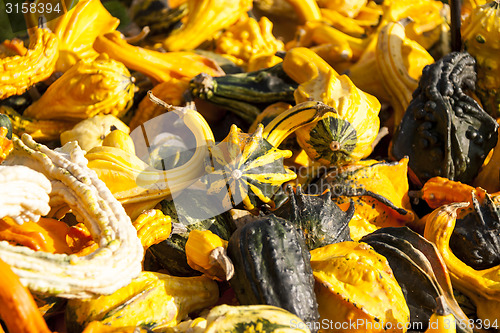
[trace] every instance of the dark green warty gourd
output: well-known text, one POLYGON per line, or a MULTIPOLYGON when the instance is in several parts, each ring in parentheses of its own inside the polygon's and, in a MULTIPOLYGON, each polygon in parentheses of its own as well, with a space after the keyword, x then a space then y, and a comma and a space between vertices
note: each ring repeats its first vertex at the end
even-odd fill
POLYGON ((313 323, 319 319, 318 307, 314 290, 314 279, 310 262, 310 254, 301 235, 291 223, 272 214, 252 221, 237 229, 230 238, 228 245, 227 252, 234 265, 235 271, 234 277, 229 281, 239 302, 243 305, 264 304, 277 306, 289 311, 297 316, 307 323, 313 323))
POLYGON ((475 61, 467 52, 453 52, 431 65, 426 66, 422 73, 418 88, 414 91, 412 100, 395 135, 391 152, 394 158, 399 159, 409 155, 409 167, 422 183, 435 176, 439 176, 466 183, 470 183, 477 174, 488 153, 497 143, 498 124, 492 117, 488 115, 474 99, 467 95, 465 91, 474 91, 476 82, 475 61))

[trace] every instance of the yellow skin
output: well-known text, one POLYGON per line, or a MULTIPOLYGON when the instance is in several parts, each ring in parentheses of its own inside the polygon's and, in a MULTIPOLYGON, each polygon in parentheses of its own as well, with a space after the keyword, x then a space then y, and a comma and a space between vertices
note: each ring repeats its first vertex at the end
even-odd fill
POLYGON ((188 81, 193 77, 203 72, 213 76, 219 76, 225 74, 214 61, 190 51, 182 52, 160 52, 132 45, 123 39, 120 32, 115 31, 97 37, 93 45, 96 51, 108 54, 110 58, 123 63, 127 68, 141 72, 158 82, 174 82, 179 79, 188 81))
MULTIPOLYGON (((97 36, 113 31, 118 27, 120 21, 109 13, 102 4, 100 0, 83 0, 77 2, 75 6, 64 15, 52 17, 48 14, 47 21, 47 26, 57 37, 59 41, 59 51, 60 55, 57 61, 56 67, 56 71, 66 71, 81 59, 95 59, 99 54, 93 49, 92 45, 97 36)), ((26 17, 29 25, 36 26, 38 21, 38 13, 32 14, 28 13, 26 17)), ((38 0, 34 3, 55 3, 51 0, 38 0)), ((62 1, 61 5, 66 2, 62 1)))
POLYGON ((227 57, 238 65, 247 67, 248 64, 253 58, 264 55, 272 56, 278 51, 284 50, 284 43, 273 36, 272 31, 273 25, 271 21, 264 16, 258 21, 247 16, 224 32, 217 40, 216 45, 217 45, 216 52, 221 54, 227 57))
POLYGON ((23 116, 30 117, 41 120, 63 120, 76 122, 100 114, 112 114, 118 117, 122 115, 131 107, 134 90, 133 79, 125 65, 109 58, 106 54, 102 54, 94 60, 86 59, 80 61, 66 72, 49 87, 42 97, 32 104, 24 111, 23 116))
POLYGON ((210 40, 219 31, 229 27, 238 21, 239 18, 252 8, 252 0, 188 0, 188 6, 189 14, 187 22, 178 30, 168 36, 163 42, 163 47, 169 51, 177 51, 194 49, 206 40, 210 40))
POLYGON ((23 50, 23 48, 18 48, 22 55, 17 55, 4 57, 0 57, 0 99, 4 99, 10 96, 24 93, 27 90, 33 85, 48 78, 54 71, 56 62, 59 56, 58 47, 59 42, 57 38, 53 33, 46 29, 34 28, 30 34, 30 44, 27 50, 23 50))
MULTIPOLYGON (((378 134, 380 122, 378 116, 380 109, 380 104, 376 98, 358 89, 346 75, 340 75, 315 53, 309 49, 300 47, 288 51, 283 63, 284 70, 290 77, 300 84, 294 94, 297 104, 310 100, 322 102, 334 108, 339 117, 347 121, 356 129, 357 135, 356 146, 349 156, 351 160, 356 161, 368 156, 372 150, 372 144, 378 134)), ((301 128, 297 132, 299 142, 307 141, 308 131, 314 123, 301 128)), ((312 150, 308 155, 319 162, 325 164, 330 164, 331 162, 320 157, 311 155, 317 155, 312 150)))
POLYGON ((483 321, 487 319, 492 323, 496 320, 500 322, 500 264, 491 268, 482 270, 476 270, 466 264, 456 257, 450 248, 449 244, 455 225, 457 217, 466 212, 469 202, 463 203, 455 203, 443 206, 435 210, 426 218, 426 222, 424 234, 425 238, 434 243, 443 257, 450 274, 453 285, 455 287, 469 297, 477 307, 477 316, 483 321))
POLYGON ((475 7, 468 18, 464 21, 462 29, 462 36, 464 47, 476 60, 477 64, 477 72, 478 78, 476 92, 480 98, 483 106, 487 112, 496 117, 500 115, 500 63, 498 55, 500 52, 500 5, 496 0, 491 2, 475 7))
MULTIPOLYGON (((360 323, 342 330, 342 332, 406 332, 406 328, 409 321, 409 310, 400 287, 396 280, 386 259, 375 251, 367 244, 349 241, 324 246, 311 251, 311 264, 315 281, 315 290, 319 307, 320 321, 324 319, 342 323, 352 321, 360 323), (385 331, 384 326, 390 324, 391 328, 385 331)), ((338 332, 333 327, 326 327, 324 332, 338 332)))

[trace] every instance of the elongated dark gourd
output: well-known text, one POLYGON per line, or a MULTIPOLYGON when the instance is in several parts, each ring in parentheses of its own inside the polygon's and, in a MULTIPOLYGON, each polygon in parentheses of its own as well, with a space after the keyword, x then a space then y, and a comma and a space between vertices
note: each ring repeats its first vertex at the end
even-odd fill
POLYGON ((414 91, 412 100, 394 137, 391 153, 397 160, 409 155, 409 166, 418 179, 422 184, 434 176, 440 176, 466 183, 470 183, 477 174, 490 150, 497 144, 497 138, 498 124, 474 99, 464 93, 468 91, 474 91, 476 82, 475 61, 467 52, 453 52, 431 65, 426 66, 423 70, 418 88, 414 91))
MULTIPOLYGON (((387 259, 396 279, 401 287, 410 311, 410 319, 413 325, 421 325, 425 330, 436 307, 436 298, 442 296, 458 322, 468 322, 468 319, 458 304, 454 296, 450 279, 446 266, 436 247, 424 238, 406 227, 388 227, 377 230, 363 237, 360 241, 368 244, 387 259)), ((472 333, 472 329, 468 327, 461 327, 457 326, 457 332, 466 333, 472 333)))
POLYGON ((310 262, 310 256, 302 236, 291 223, 284 219, 272 215, 268 215, 248 223, 236 230, 229 240, 227 252, 234 265, 235 271, 234 277, 229 281, 240 303, 244 305, 264 304, 277 306, 289 311, 297 316, 307 323, 312 323, 318 320, 319 316, 314 287, 314 279, 310 262))
POLYGON ((190 87, 191 94, 195 97, 202 99, 221 106, 230 111, 235 113, 250 124, 254 121, 257 116, 269 105, 278 102, 283 102, 295 104, 294 96, 294 92, 298 85, 284 71, 280 63, 275 66, 252 72, 232 74, 218 77, 213 77, 203 73, 199 74, 191 80, 190 87))

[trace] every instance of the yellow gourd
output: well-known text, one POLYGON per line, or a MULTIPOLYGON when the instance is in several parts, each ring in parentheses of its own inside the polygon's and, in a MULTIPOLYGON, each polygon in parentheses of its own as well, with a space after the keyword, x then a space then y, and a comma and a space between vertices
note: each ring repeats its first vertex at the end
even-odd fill
MULTIPOLYGON (((311 251, 311 264, 315 281, 315 291, 319 308, 320 322, 343 323, 347 328, 341 326, 345 332, 405 332, 410 316, 403 292, 398 284, 386 259, 371 248, 368 244, 353 242, 342 242, 321 247, 311 251)), ((339 332, 333 324, 324 327, 324 332, 339 332)))
POLYGON ((187 261, 190 267, 204 273, 206 276, 219 281, 230 280, 234 273, 234 268, 232 263, 226 253, 227 242, 208 230, 192 230, 189 234, 185 247, 187 261))
POLYGON ((81 60, 64 73, 61 77, 51 84, 42 97, 31 105, 24 111, 23 116, 41 120, 63 120, 76 122, 100 114, 112 114, 118 117, 122 116, 132 105, 134 93, 134 80, 125 65, 117 61, 110 59, 107 55, 103 54, 94 60, 90 59, 81 60))

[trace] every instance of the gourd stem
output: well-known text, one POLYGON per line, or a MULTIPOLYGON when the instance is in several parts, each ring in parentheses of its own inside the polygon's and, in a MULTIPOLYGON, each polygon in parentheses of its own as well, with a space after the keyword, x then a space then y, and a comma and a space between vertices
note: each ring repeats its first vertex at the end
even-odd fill
POLYGON ((461 51, 462 46, 461 39, 461 0, 449 0, 451 16, 450 28, 451 32, 451 46, 452 52, 457 52, 461 51))

